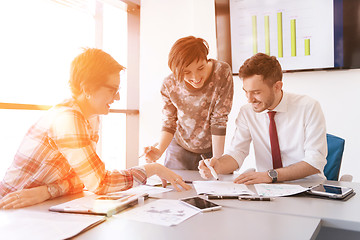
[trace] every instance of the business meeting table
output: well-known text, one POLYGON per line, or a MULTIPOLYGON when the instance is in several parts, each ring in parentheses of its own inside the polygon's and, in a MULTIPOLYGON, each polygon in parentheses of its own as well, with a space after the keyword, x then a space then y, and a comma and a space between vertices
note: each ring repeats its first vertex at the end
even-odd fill
MULTIPOLYGON (((278 197, 271 201, 240 201, 231 199, 221 200, 210 200, 222 206, 221 210, 201 213, 195 215, 175 226, 164 226, 132 220, 122 216, 124 212, 133 208, 123 211, 101 223, 74 237, 74 239, 154 239, 158 240, 179 239, 272 239, 280 240, 297 239, 360 239, 360 196, 357 194, 346 201, 316 198, 303 194, 292 196, 278 197)), ((0 239, 20 239, 21 234, 14 234, 18 231, 28 231, 27 239, 62 239, 64 235, 55 232, 50 228, 41 228, 42 223, 31 219, 35 217, 43 216, 46 221, 55 221, 57 215, 48 211, 49 207, 61 203, 84 196, 86 192, 54 199, 34 206, 21 209, 7 210, 0 210, 0 239)), ((188 191, 179 192, 173 191, 158 194, 151 198, 145 200, 145 204, 160 199, 179 199, 198 195, 194 188, 188 191)), ((197 171, 178 170, 176 172, 188 181, 203 180, 197 171)), ((353 188, 356 193, 360 193, 360 183, 351 182, 321 181, 332 185, 347 186, 353 188)), ((315 182, 300 180, 285 183, 300 185, 306 187, 313 186, 322 182, 315 182)), ((227 181, 232 181, 237 175, 220 175, 220 180, 227 181)), ((71 225, 80 223, 68 221, 69 229, 71 225)), ((254 186, 248 186, 250 190, 256 191, 254 186)))

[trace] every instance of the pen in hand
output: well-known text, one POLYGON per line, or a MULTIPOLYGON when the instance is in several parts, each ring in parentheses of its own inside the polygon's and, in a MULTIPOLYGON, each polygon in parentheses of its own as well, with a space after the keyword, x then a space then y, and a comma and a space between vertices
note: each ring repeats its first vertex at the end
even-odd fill
POLYGON ((210 162, 207 158, 206 160, 202 154, 201 157, 205 164, 210 170, 213 177, 217 180, 219 180, 218 176, 216 172, 212 166, 211 167, 210 162))
MULTIPOLYGON (((140 158, 144 156, 146 155, 144 154, 146 154, 151 151, 149 150, 145 152, 138 157, 140 158)), ((156 143, 152 145, 152 147, 156 147, 159 143, 157 141, 156 143)))

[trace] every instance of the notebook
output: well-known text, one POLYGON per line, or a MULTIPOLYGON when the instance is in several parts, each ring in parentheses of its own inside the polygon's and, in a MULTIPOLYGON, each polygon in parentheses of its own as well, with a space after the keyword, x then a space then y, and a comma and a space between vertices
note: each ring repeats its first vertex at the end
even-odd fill
POLYGON ((109 217, 125 209, 135 205, 149 197, 147 193, 133 193, 135 194, 119 192, 114 194, 104 195, 93 195, 87 196, 70 201, 57 205, 49 207, 49 211, 68 213, 90 214, 97 215, 103 215, 109 217))

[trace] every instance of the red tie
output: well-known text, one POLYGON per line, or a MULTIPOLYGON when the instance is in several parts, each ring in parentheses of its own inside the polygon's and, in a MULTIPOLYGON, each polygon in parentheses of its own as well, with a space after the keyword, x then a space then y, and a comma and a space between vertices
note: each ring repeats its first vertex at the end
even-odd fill
POLYGON ((273 166, 274 169, 281 168, 282 168, 282 163, 279 145, 277 132, 276 125, 274 119, 276 112, 272 111, 269 111, 268 113, 270 121, 269 127, 269 131, 271 147, 272 156, 273 166))

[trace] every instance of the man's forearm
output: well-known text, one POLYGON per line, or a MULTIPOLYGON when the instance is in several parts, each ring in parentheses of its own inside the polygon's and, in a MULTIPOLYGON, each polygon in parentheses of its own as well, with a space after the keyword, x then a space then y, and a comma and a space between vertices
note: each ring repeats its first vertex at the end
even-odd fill
POLYGON ((217 173, 222 174, 230 174, 234 172, 235 170, 239 168, 239 166, 235 159, 233 158, 229 155, 224 155, 218 159, 218 164, 216 164, 214 168, 217 173))
POLYGON ((296 163, 287 167, 276 169, 278 173, 278 181, 289 181, 304 178, 311 175, 318 173, 320 173, 320 171, 306 162, 302 161, 298 163, 296 163))

